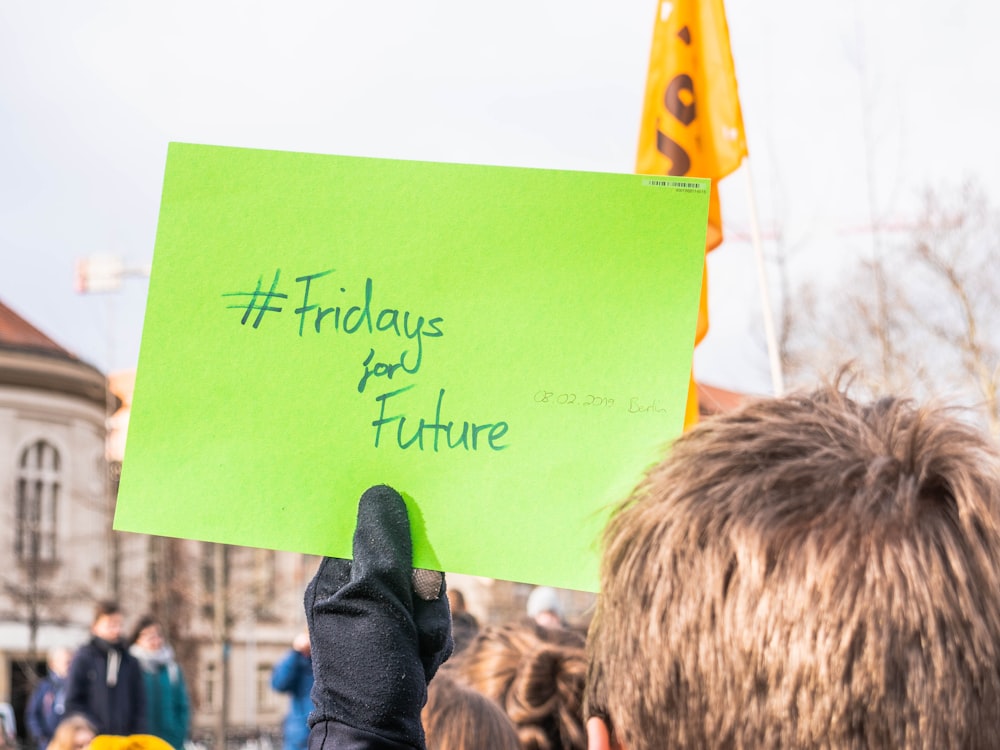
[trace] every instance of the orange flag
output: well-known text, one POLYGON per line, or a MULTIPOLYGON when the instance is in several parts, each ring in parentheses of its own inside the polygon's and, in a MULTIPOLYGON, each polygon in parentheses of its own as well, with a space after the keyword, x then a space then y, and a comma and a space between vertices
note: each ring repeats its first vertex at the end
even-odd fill
MULTIPOLYGON (((636 173, 705 177, 712 179, 706 249, 706 254, 722 242, 722 225, 717 182, 736 169, 747 154, 747 149, 727 26, 722 0, 660 0, 655 22, 636 162, 636 173)), ((695 344, 703 339, 708 330, 707 277, 703 281, 695 344)), ((697 392, 692 374, 685 423, 686 429, 698 422, 697 392)))

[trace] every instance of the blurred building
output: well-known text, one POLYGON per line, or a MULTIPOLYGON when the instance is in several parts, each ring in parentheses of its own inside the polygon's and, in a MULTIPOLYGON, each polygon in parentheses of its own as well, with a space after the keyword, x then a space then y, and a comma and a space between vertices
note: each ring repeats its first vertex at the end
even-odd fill
POLYGON ((108 584, 109 495, 104 451, 105 423, 109 405, 103 374, 80 360, 0 302, 0 519, 3 538, 0 554, 0 701, 12 703, 20 715, 32 680, 45 651, 53 646, 75 646, 86 637, 94 597, 106 592, 108 584))
POLYGON ((115 374, 110 380, 0 302, 0 531, 5 537, 0 547, 0 701, 14 705, 20 733, 24 733, 23 710, 33 683, 44 670, 45 652, 56 646, 76 647, 88 638, 94 600, 118 598, 126 616, 126 629, 148 610, 162 619, 187 675, 195 706, 195 735, 207 735, 215 729, 224 698, 229 732, 238 738, 277 732, 288 701, 270 689, 270 669, 286 652, 294 635, 305 626, 301 595, 316 566, 316 559, 298 554, 228 547, 219 555, 215 544, 115 532, 111 528, 131 396, 132 373, 115 374), (221 577, 215 572, 220 559, 224 567, 221 577), (219 595, 218 582, 223 580, 225 597, 219 595))
MULTIPOLYGON (((204 741, 216 733, 224 703, 227 735, 237 741, 264 737, 278 745, 280 725, 287 710, 288 698, 271 690, 270 679, 274 665, 286 654, 295 635, 305 628, 303 592, 319 563, 315 556, 120 532, 123 584, 130 590, 146 591, 147 607, 166 625, 171 642, 184 669, 195 706, 193 738, 204 741)), ((122 371, 108 376, 109 387, 120 405, 109 417, 108 455, 115 493, 126 447, 135 371, 122 371)))

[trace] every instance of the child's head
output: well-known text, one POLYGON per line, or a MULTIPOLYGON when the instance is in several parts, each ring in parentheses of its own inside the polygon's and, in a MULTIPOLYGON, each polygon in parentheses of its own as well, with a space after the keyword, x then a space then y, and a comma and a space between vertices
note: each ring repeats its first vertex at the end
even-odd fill
POLYGON ((86 750, 91 744, 96 734, 96 729, 87 718, 78 714, 67 717, 60 722, 46 750, 86 750))
MULTIPOLYGON (((890 398, 863 406, 832 388, 809 394, 757 402, 705 422, 677 441, 666 459, 651 471, 614 515, 605 532, 600 597, 589 640, 588 715, 606 717, 617 740, 630 750, 669 747, 1000 747, 1000 459, 982 434, 949 415, 890 398)), ((590 720, 598 740, 601 723, 590 720)))
POLYGON ((484 747, 493 750, 521 750, 517 733, 512 722, 495 702, 471 688, 456 683, 444 673, 440 673, 429 683, 427 702, 422 710, 421 717, 425 732, 427 750, 477 750, 484 747))
POLYGON ((73 656, 73 651, 66 647, 57 647, 50 650, 47 657, 47 665, 49 674, 61 678, 67 675, 73 656))
POLYGON ((478 634, 464 651, 449 665, 453 673, 479 691, 499 703, 516 726, 523 747, 541 750, 570 750, 587 747, 582 708, 586 662, 582 636, 570 630, 548 630, 529 622, 487 627, 478 634))

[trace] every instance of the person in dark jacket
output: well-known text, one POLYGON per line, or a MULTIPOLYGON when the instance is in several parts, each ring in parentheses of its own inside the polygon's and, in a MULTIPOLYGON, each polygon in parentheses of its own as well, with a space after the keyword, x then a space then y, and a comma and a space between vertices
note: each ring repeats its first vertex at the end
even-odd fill
POLYGON ((275 667, 271 679, 272 688, 276 691, 289 694, 290 698, 289 710, 283 723, 283 750, 306 750, 309 735, 308 718, 313 706, 310 695, 314 680, 312 667, 310 642, 308 632, 303 632, 294 639, 292 648, 275 667))
POLYGON ((25 714, 25 720, 29 734, 39 750, 45 750, 54 735, 56 728, 65 715, 65 705, 68 669, 73 655, 72 650, 64 647, 51 649, 47 659, 48 672, 32 693, 25 714))
POLYGON ((187 690, 183 674, 174 656, 173 650, 165 641, 160 623, 151 615, 144 615, 134 628, 129 651, 138 661, 142 669, 146 699, 147 732, 166 741, 177 750, 181 750, 188 735, 190 716, 190 708, 187 690))
POLYGON ((70 667, 66 701, 66 716, 81 714, 88 718, 100 734, 125 735, 146 733, 145 696, 141 668, 137 660, 130 655, 122 637, 123 617, 117 602, 101 601, 96 605, 90 640, 78 650, 70 667))

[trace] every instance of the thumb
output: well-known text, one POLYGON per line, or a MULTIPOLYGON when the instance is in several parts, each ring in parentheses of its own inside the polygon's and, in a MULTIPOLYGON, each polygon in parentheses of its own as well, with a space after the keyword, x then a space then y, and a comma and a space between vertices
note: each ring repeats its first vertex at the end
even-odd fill
POLYGON ((357 525, 353 539, 353 553, 354 559, 351 578, 356 581, 374 577, 409 590, 412 564, 412 545, 408 515, 404 501, 397 491, 385 485, 377 485, 366 490, 359 501, 357 525))

